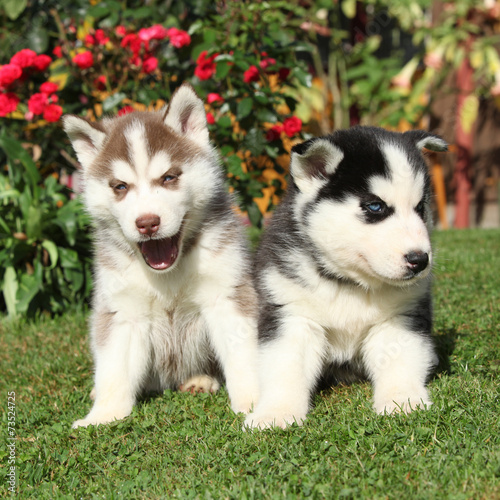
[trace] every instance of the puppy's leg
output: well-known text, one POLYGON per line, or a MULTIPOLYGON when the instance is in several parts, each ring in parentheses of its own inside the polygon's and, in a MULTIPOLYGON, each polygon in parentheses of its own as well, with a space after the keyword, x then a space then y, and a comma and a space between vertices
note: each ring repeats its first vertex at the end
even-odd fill
POLYGON ((85 418, 75 421, 71 427, 75 428, 106 423, 124 418, 130 414, 138 392, 145 377, 150 358, 150 348, 148 338, 148 325, 129 321, 118 314, 112 315, 96 312, 92 320, 92 333, 95 363, 95 384, 94 388, 95 398, 92 409, 85 418), (103 321, 103 314, 108 317, 103 321), (102 331, 105 324, 106 330, 102 331))
POLYGON ((398 412, 409 413, 419 407, 430 406, 432 403, 429 397, 426 385, 427 378, 437 361, 431 340, 428 336, 409 331, 404 327, 404 318, 395 318, 388 322, 373 327, 365 340, 362 350, 362 354, 368 374, 373 384, 374 396, 374 408, 379 414, 398 412))
POLYGON ((211 341, 224 373, 227 388, 233 411, 248 413, 253 405, 257 403, 258 395, 257 362, 257 328, 255 319, 242 313, 232 299, 219 298, 216 303, 204 311, 204 317, 209 329, 211 341))
POLYGON ((309 408, 310 396, 322 368, 326 344, 324 332, 320 326, 306 318, 296 317, 290 317, 280 325, 277 337, 260 344, 259 371, 261 392, 259 401, 253 413, 247 415, 244 426, 252 428, 285 427, 295 422, 301 425, 305 419, 309 408))

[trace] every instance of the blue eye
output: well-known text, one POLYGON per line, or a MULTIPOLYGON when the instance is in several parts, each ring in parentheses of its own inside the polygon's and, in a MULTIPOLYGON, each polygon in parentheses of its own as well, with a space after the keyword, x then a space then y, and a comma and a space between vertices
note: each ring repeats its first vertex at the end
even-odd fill
POLYGON ((175 179, 175 177, 170 175, 166 175, 165 177, 164 175, 163 181, 165 182, 169 182, 175 179))
POLYGON ((124 190, 128 189, 127 188, 125 184, 120 184, 116 186, 115 187, 114 189, 119 191, 124 190))
POLYGON ((383 209, 383 204, 379 202, 374 202, 367 205, 365 206, 369 209, 368 210, 374 213, 378 213, 382 211, 383 209))

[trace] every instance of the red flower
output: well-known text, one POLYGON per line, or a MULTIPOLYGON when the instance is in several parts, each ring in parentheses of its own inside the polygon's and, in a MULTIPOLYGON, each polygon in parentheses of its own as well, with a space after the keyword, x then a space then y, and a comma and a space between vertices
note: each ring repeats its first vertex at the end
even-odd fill
POLYGON ((18 65, 14 64, 6 64, 0 68, 0 87, 7 87, 17 80, 22 76, 22 69, 18 65))
POLYGON ((154 71, 155 71, 158 66, 158 61, 156 57, 151 56, 144 60, 142 66, 142 71, 146 73, 150 73, 154 71))
POLYGON ((132 34, 128 34, 122 39, 121 44, 120 44, 122 48, 127 48, 127 47, 136 55, 138 54, 141 48, 142 43, 137 34, 130 33, 132 34))
POLYGON ((63 110, 61 106, 54 104, 49 104, 44 108, 43 113, 43 117, 46 121, 51 122, 55 122, 59 120, 62 114, 63 110))
POLYGON ((222 97, 217 93, 209 93, 207 96, 207 103, 210 104, 214 102, 222 102, 224 101, 222 97))
POLYGON ((72 60, 80 69, 87 69, 93 66, 94 62, 93 56, 91 52, 89 51, 85 51, 74 56, 72 60))
POLYGON ((40 85, 40 92, 49 96, 54 93, 57 92, 58 88, 58 84, 57 84, 53 82, 46 82, 40 85))
POLYGON ((139 39, 145 42, 149 42, 149 41, 154 39, 158 40, 162 40, 168 37, 168 30, 161 25, 157 24, 148 28, 144 28, 139 31, 138 35, 139 39))
POLYGON ((211 125, 215 123, 215 119, 212 113, 208 112, 207 114, 206 112, 206 117, 207 123, 211 125))
POLYGON ((243 80, 245 83, 249 83, 260 80, 259 79, 259 71, 257 67, 253 65, 249 67, 249 69, 245 71, 243 76, 243 80))
POLYGON ((95 33, 95 42, 100 45, 105 45, 108 41, 109 43, 109 37, 107 37, 103 29, 97 29, 95 33))
POLYGON ((11 93, 6 93, 4 94, 0 94, 0 117, 5 117, 6 115, 15 111, 19 102, 19 98, 15 94, 11 93))
POLYGON ((199 56, 197 60, 197 66, 195 69, 194 74, 201 80, 206 80, 212 77, 215 72, 216 68, 214 61, 218 54, 215 54, 207 58, 208 51, 202 51, 199 56))
POLYGON ((47 55, 43 54, 37 56, 36 57, 33 62, 33 67, 37 70, 41 72, 45 71, 48 68, 52 61, 51 57, 47 55))
POLYGON ((259 64, 260 67, 265 70, 266 69, 270 66, 272 66, 276 64, 276 59, 272 58, 266 58, 262 60, 261 60, 259 64))
POLYGON ((266 140, 270 142, 273 141, 280 139, 281 133, 284 129, 283 125, 279 124, 277 124, 270 128, 267 132, 266 136, 266 140))
POLYGON ((125 106, 125 107, 118 111, 118 116, 122 116, 132 112, 134 111, 134 108, 130 106, 125 106))
POLYGON ((115 32, 118 37, 123 37, 127 34, 127 30, 124 26, 120 25, 115 28, 115 32))
POLYGON ((58 58, 61 58, 63 56, 62 52, 62 48, 61 46, 57 46, 53 49, 52 53, 58 58))
POLYGON ((185 31, 180 30, 174 27, 167 30, 167 35, 171 43, 174 47, 179 48, 189 45, 191 42, 191 38, 189 34, 185 31))
POLYGON ((278 72, 279 79, 282 81, 286 80, 286 79, 290 73, 290 69, 288 68, 282 67, 284 68, 280 68, 278 72))
POLYGON ((106 76, 102 75, 94 79, 93 83, 96 88, 101 91, 106 89, 106 80, 107 82, 106 76))
POLYGON ((15 64, 22 68, 26 68, 32 66, 35 59, 37 55, 33 50, 29 49, 23 49, 15 54, 10 61, 11 64, 15 64))
POLYGON ((292 137, 302 129, 302 121, 297 117, 293 116, 286 119, 285 120, 283 124, 284 131, 288 137, 292 137))
POLYGON ((90 46, 91 46, 95 45, 96 41, 94 37, 90 34, 87 34, 84 39, 84 41, 85 45, 90 46))
POLYGON ((43 113, 45 108, 48 104, 48 95, 41 93, 36 93, 30 97, 28 103, 28 107, 29 111, 33 113, 34 115, 38 115, 43 113))

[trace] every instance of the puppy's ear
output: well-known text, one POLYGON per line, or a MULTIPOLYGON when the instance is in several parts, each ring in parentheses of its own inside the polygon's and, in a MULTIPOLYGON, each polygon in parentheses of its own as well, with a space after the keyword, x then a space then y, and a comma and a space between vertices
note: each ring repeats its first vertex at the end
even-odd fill
POLYGON ((102 128, 100 123, 91 122, 84 118, 72 115, 65 115, 62 119, 64 129, 70 140, 80 163, 84 169, 87 169, 93 162, 102 146, 103 142, 107 135, 102 128))
POLYGON ((419 150, 424 148, 436 152, 442 152, 448 150, 448 143, 438 136, 422 130, 407 131, 403 135, 411 140, 419 150))
POLYGON ((295 184, 301 192, 306 192, 310 191, 327 180, 328 176, 333 174, 344 157, 344 154, 338 147, 328 140, 322 138, 320 139, 313 139, 293 147, 292 151, 290 169, 291 175, 295 184))
POLYGON ((207 126, 206 115, 202 100, 198 97, 193 88, 187 83, 185 83, 176 90, 172 96, 164 117, 164 123, 176 132, 189 138, 203 145, 209 145, 209 134, 207 126))

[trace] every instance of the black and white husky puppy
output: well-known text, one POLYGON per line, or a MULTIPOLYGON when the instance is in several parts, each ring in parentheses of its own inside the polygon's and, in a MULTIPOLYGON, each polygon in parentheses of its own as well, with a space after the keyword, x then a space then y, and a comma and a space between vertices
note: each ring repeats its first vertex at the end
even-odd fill
POLYGON ((75 116, 64 116, 64 126, 82 166, 84 175, 84 202, 94 222, 95 246, 95 283, 90 335, 95 364, 94 406, 86 417, 73 423, 73 427, 106 423, 129 415, 138 395, 145 391, 169 388, 195 392, 218 390, 221 381, 225 380, 234 412, 248 412, 256 400, 258 387, 256 369, 257 341, 257 305, 242 227, 231 207, 232 200, 225 191, 223 174, 218 156, 210 144, 204 105, 189 85, 183 85, 174 94, 167 108, 159 112, 135 112, 124 116, 93 123, 75 116))
POLYGON ((431 339, 431 303, 430 276, 433 259, 430 239, 431 221, 430 202, 431 192, 428 168, 420 152, 423 147, 437 152, 447 150, 447 145, 441 138, 422 131, 413 131, 402 134, 371 127, 355 127, 324 137, 312 139, 293 148, 291 159, 291 181, 287 194, 274 215, 257 253, 256 286, 260 297, 259 330, 260 400, 245 422, 248 427, 286 426, 292 422, 302 423, 308 411, 312 393, 320 382, 342 380, 353 375, 367 377, 373 385, 375 410, 379 413, 404 412, 431 404, 426 386, 427 379, 437 360, 431 339))

